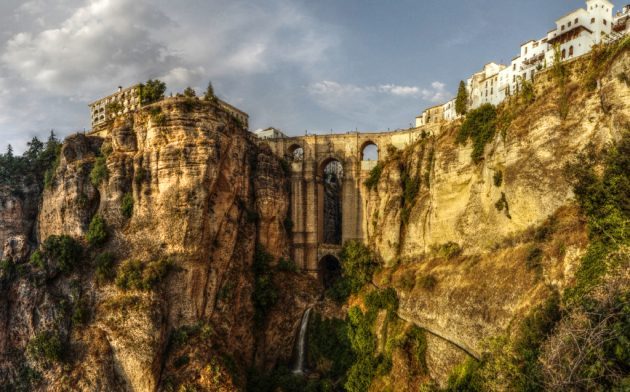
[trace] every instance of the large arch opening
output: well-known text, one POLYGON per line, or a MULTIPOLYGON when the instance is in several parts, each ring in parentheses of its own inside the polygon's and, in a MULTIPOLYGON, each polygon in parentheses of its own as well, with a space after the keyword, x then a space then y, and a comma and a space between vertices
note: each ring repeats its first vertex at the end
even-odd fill
POLYGON ((335 256, 331 255, 326 255, 320 260, 319 265, 319 271, 320 279, 325 289, 332 287, 335 282, 341 277, 341 266, 339 260, 335 256))
POLYGON ((337 159, 330 159, 322 164, 323 201, 322 221, 323 225, 322 242, 326 244, 337 245, 341 245, 342 239, 342 196, 343 174, 343 166, 337 159))
POLYGON ((288 157, 291 161, 295 162, 299 162, 303 161, 304 157, 304 149, 299 145, 295 144, 290 147, 288 151, 288 157))
POLYGON ((379 152, 378 151, 378 146, 374 143, 370 141, 365 143, 364 144, 361 151, 361 160, 364 161, 378 161, 379 152))

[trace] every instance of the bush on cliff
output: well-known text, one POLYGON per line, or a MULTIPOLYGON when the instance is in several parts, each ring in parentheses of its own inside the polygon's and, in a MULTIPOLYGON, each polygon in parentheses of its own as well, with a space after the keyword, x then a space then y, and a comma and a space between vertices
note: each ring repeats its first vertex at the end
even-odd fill
POLYGON ((45 364, 56 363, 60 362, 64 359, 65 347, 59 335, 53 331, 44 331, 35 335, 27 344, 27 352, 35 359, 45 364))
POLYGON ((51 235, 43 242, 43 252, 48 261, 48 264, 55 266, 62 272, 71 272, 74 267, 78 264, 83 253, 83 249, 80 243, 70 236, 62 235, 61 236, 51 235))
POLYGON ((168 259, 163 258, 146 263, 136 260, 129 260, 123 263, 119 268, 117 273, 115 282, 118 287, 124 290, 140 290, 147 291, 155 289, 166 277, 168 273, 173 267, 173 263, 168 259))
POLYGON ((486 144, 491 141, 494 136, 496 131, 497 113, 495 106, 488 104, 484 104, 478 108, 469 112, 457 135, 456 139, 458 143, 465 144, 470 138, 473 143, 473 149, 471 157, 476 164, 482 160, 486 144))
POLYGON ((106 163, 106 159, 104 156, 100 156, 95 159, 94 165, 90 173, 90 180, 92 184, 96 187, 100 185, 102 181, 108 179, 108 171, 106 163))
POLYGON ((255 311, 255 321, 258 326, 263 324, 270 309, 276 304, 278 297, 278 291, 274 284, 271 265, 273 258, 262 246, 258 245, 255 252, 253 265, 254 279, 254 290, 252 294, 252 299, 255 311))
POLYGON ((86 238, 89 244, 94 247, 103 245, 106 241, 108 237, 107 229, 105 221, 102 216, 97 214, 93 218, 90 223, 88 230, 86 234, 86 238))
POLYGON ((337 279, 332 286, 327 290, 326 295, 338 302, 343 302, 350 294, 358 292, 365 284, 370 282, 374 273, 379 265, 373 252, 361 242, 357 241, 348 241, 343 246, 340 256, 340 262, 342 269, 341 278, 337 279))
POLYGON ((364 185, 370 190, 374 189, 377 186, 381 176, 383 169, 383 164, 379 161, 370 171, 368 179, 365 180, 364 185))
POLYGON ((52 186, 55 172, 59 163, 59 159, 61 151, 61 144, 52 130, 47 142, 44 144, 36 137, 32 138, 27 144, 27 150, 20 156, 13 155, 13 149, 9 146, 5 154, 0 154, 0 185, 5 185, 17 190, 19 185, 28 185, 35 184, 41 187, 48 187, 52 186))
POLYGON ((133 209, 134 203, 133 197, 131 193, 126 193, 123 197, 121 201, 121 212, 123 216, 124 217, 128 219, 132 217, 133 213, 133 209))
POLYGON ((145 105, 160 101, 164 98, 164 94, 166 91, 166 85, 163 81, 157 80, 149 80, 144 84, 140 84, 140 96, 141 104, 145 105))

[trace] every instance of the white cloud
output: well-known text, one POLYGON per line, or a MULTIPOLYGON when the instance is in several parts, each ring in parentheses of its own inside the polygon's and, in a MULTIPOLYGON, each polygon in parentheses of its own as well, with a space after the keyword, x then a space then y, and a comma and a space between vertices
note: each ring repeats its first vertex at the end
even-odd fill
POLYGON ((390 84, 377 85, 373 86, 359 86, 351 84, 342 84, 332 81, 321 81, 310 85, 308 89, 311 94, 318 96, 328 95, 329 96, 339 96, 358 95, 369 96, 388 95, 396 97, 411 98, 417 98, 437 103, 448 100, 450 95, 445 88, 445 84, 437 81, 432 83, 430 88, 423 88, 416 86, 406 86, 390 84))
POLYGON ((170 25, 170 21, 160 10, 141 0, 93 0, 75 10, 72 15, 56 27, 47 29, 38 33, 22 32, 16 34, 7 42, 6 49, 1 58, 6 67, 24 80, 39 88, 58 95, 80 95, 109 86, 132 81, 135 76, 142 73, 157 77, 159 71, 177 65, 178 59, 170 54, 165 46, 152 37, 152 30, 170 25))

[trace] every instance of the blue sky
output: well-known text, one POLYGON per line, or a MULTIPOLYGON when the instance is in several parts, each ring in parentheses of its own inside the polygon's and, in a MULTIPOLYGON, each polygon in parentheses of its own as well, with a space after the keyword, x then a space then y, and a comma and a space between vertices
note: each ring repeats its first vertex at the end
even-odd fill
POLYGON ((439 0, 429 1, 289 0, 185 0, 176 2, 165 0, 1 0, 0 9, 0 144, 12 143, 16 151, 23 150, 25 142, 33 136, 45 137, 51 129, 63 136, 78 130, 89 129, 88 102, 113 92, 118 86, 158 77, 166 81, 170 91, 178 92, 189 85, 201 91, 211 79, 219 96, 248 112, 252 129, 274 125, 290 135, 317 132, 373 131, 407 127, 424 108, 446 100, 455 93, 458 83, 490 61, 507 62, 518 53, 520 44, 532 38, 540 38, 555 25, 553 20, 585 4, 580 0, 439 0))

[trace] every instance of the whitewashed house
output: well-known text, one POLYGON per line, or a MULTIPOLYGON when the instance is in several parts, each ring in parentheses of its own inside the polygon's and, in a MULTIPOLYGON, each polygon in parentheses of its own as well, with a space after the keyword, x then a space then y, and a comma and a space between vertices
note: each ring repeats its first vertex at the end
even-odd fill
MULTIPOLYGON (((531 40, 521 45, 519 55, 514 58, 508 66, 494 63, 489 63, 467 80, 466 86, 469 94, 469 108, 474 109, 486 103, 497 105, 518 91, 522 81, 533 81, 537 73, 552 65, 555 61, 556 47, 561 61, 569 61, 590 52, 594 45, 619 38, 630 32, 630 5, 625 6, 613 16, 613 4, 607 0, 586 0, 586 9, 580 8, 556 20, 556 27, 539 40, 531 40)), ((453 105, 448 102, 442 106, 443 120, 450 121, 456 118, 453 105)), ((416 126, 427 125, 426 110, 423 115, 416 118, 416 126)), ((431 117, 435 120, 435 114, 431 117)))

